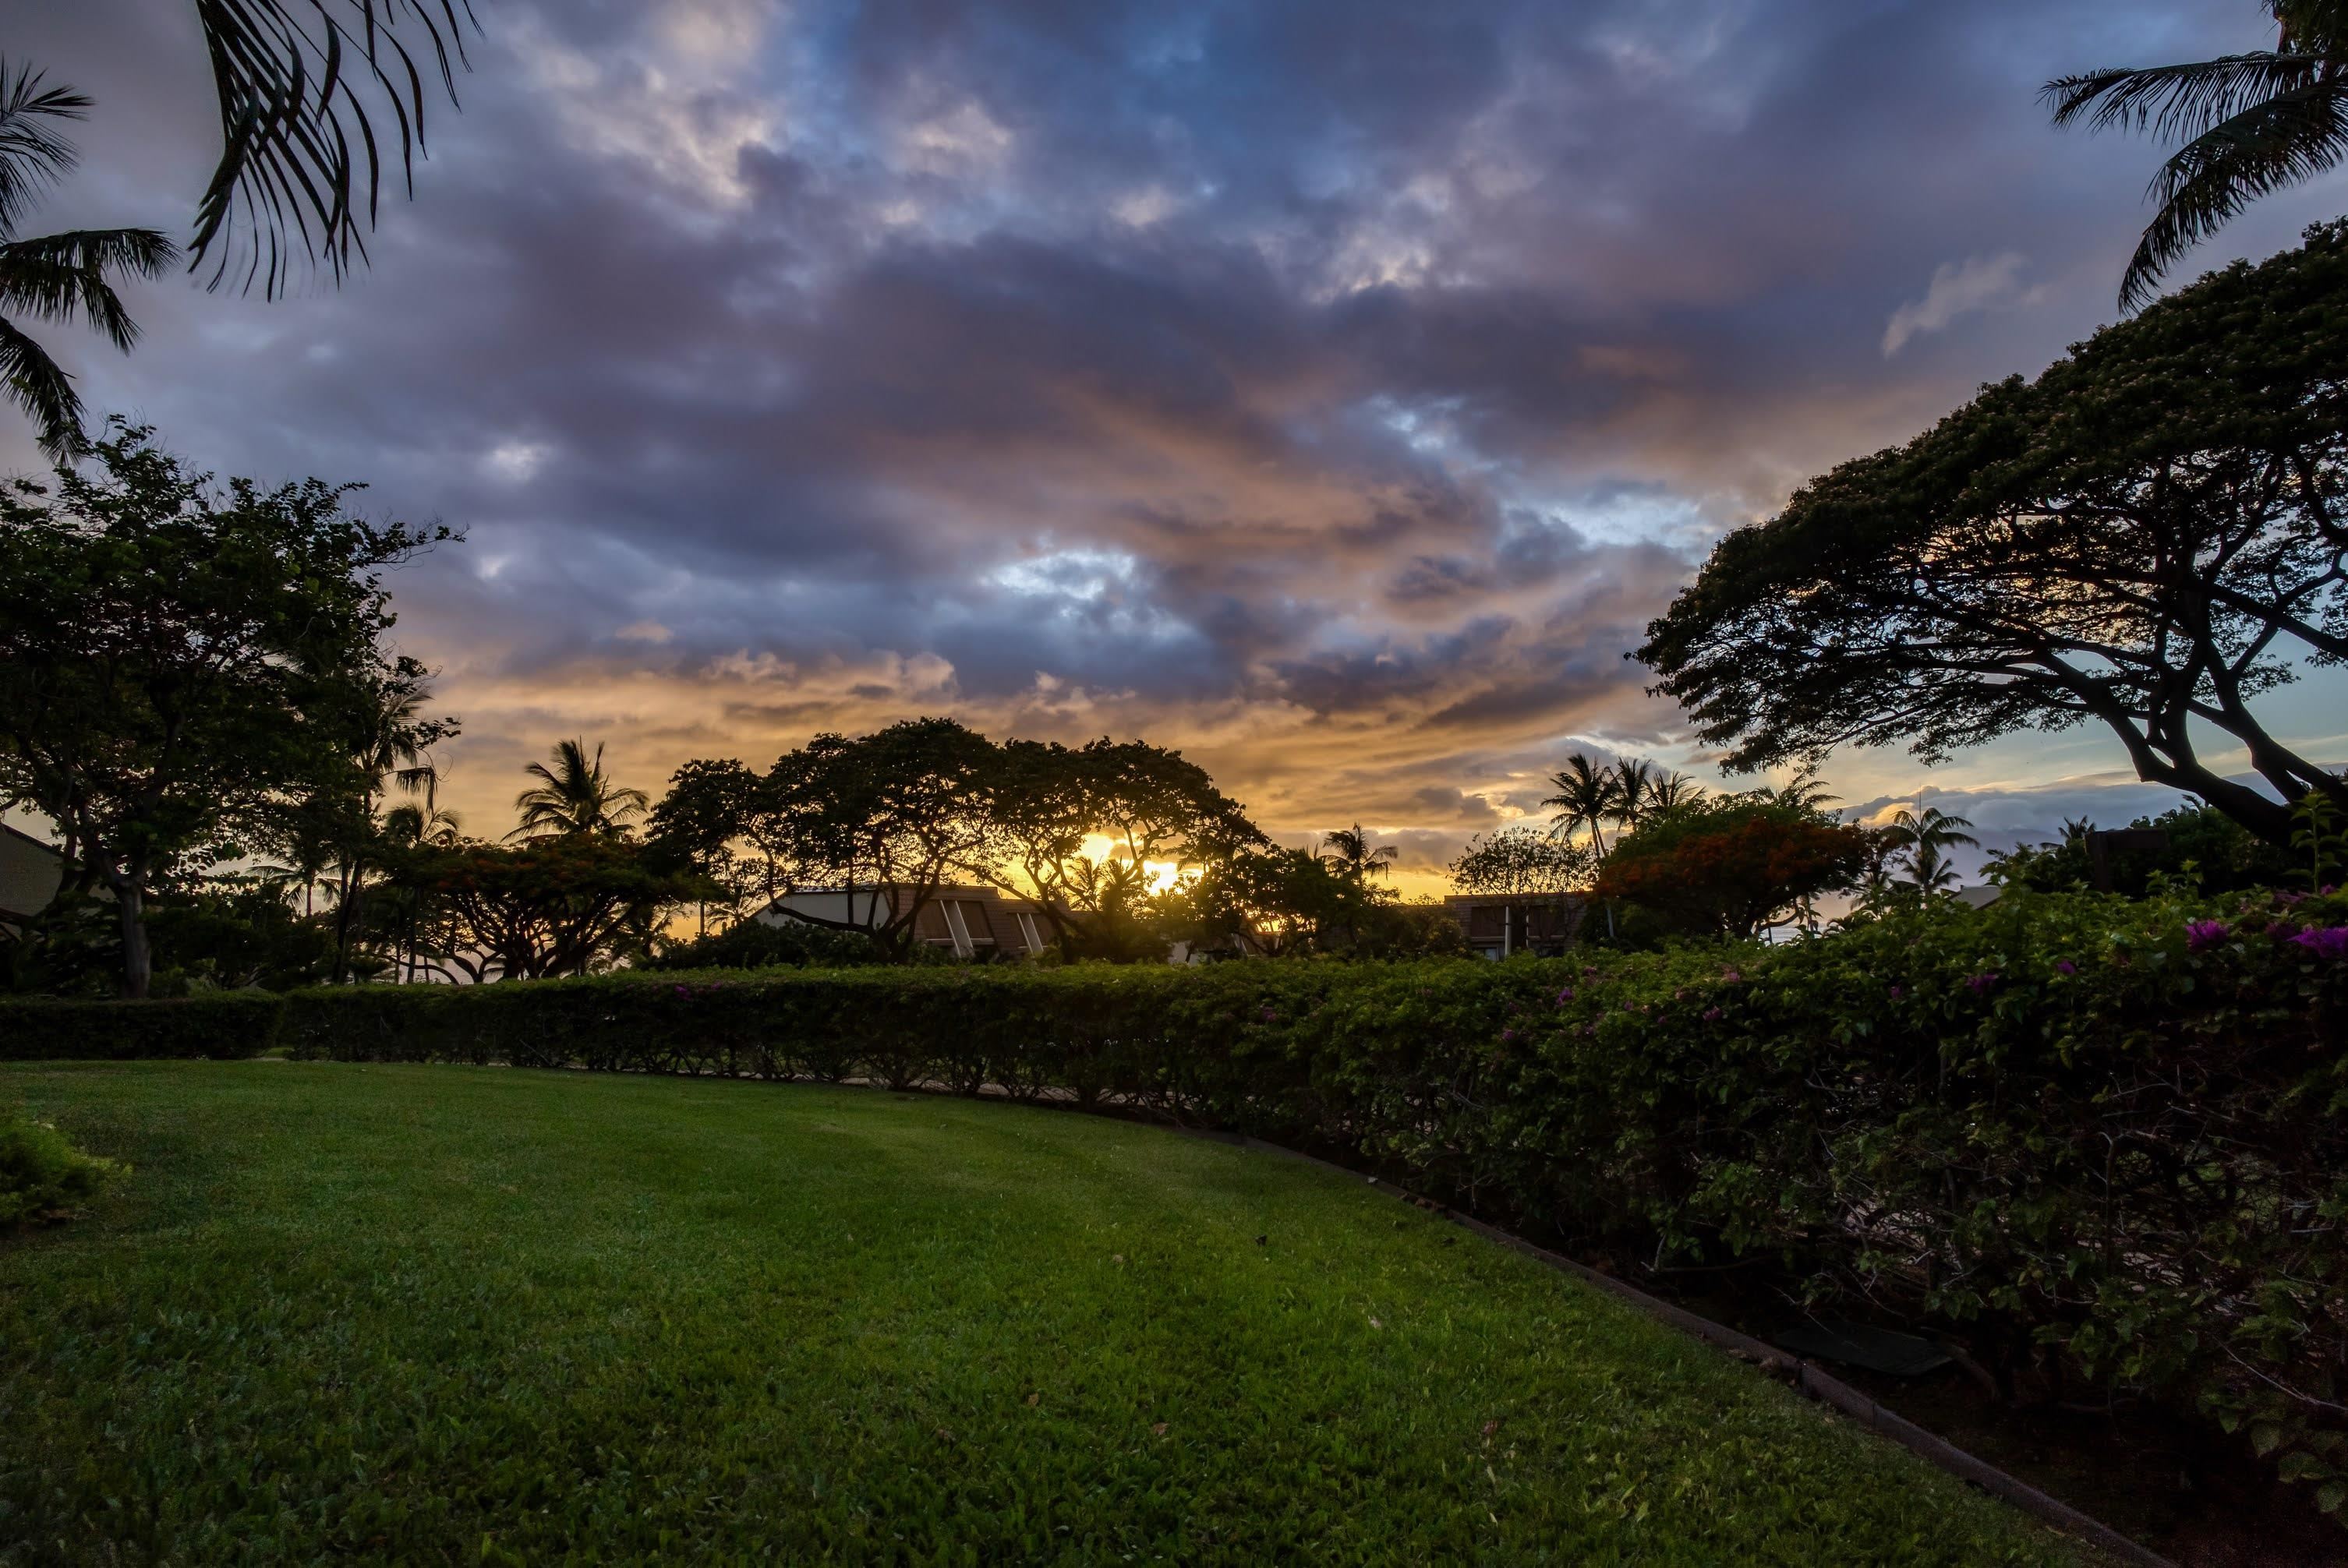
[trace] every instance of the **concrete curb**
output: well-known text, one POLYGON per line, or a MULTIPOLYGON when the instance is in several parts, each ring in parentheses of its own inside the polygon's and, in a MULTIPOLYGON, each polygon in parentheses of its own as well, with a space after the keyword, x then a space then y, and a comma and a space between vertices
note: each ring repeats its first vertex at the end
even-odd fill
MULTIPOLYGON (((1367 1183, 1393 1196, 1601 1289, 1660 1321, 1787 1378, 1797 1391, 1834 1407, 1866 1429, 1896 1442, 1943 1470, 2117 1560, 2145 1568, 2178 1568, 2174 1563, 2087 1515, 1953 1445, 1877 1403, 1871 1397, 1804 1360, 1743 1333, 1698 1316, 1586 1266, 1380 1178, 1369 1177, 1367 1183)), ((1182 1134, 1272 1154, 1316 1166, 1350 1181, 1365 1180, 1358 1172, 1254 1137, 1177 1126, 1182 1134)))

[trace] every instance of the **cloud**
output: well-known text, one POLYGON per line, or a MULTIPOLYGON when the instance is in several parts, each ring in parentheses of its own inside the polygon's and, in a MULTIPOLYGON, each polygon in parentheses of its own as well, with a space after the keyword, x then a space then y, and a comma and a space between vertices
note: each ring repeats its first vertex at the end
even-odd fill
MULTIPOLYGON (((2149 153, 2121 139, 2053 138, 2031 95, 2064 62, 2258 47, 2256 24, 2172 0, 2120 13, 2096 0, 1984 0, 1973 6, 1854 6, 1830 0, 1417 4, 1398 0, 1168 7, 1138 0, 654 0, 626 7, 516 1, 486 10, 461 113, 437 115, 413 203, 387 195, 368 271, 274 304, 163 282, 134 285, 137 354, 45 328, 93 405, 139 411, 177 447, 219 473, 366 480, 369 513, 451 522, 469 534, 396 578, 400 640, 440 671, 438 707, 464 716, 451 793, 483 829, 501 825, 524 762, 566 733, 608 740, 621 776, 652 785, 692 755, 765 760, 813 733, 949 711, 995 734, 1144 736, 1188 750, 1276 832, 1300 835, 1360 819, 1435 866, 1469 833, 1535 809, 1543 778, 1580 744, 1700 764, 1681 717, 1624 658, 1719 534, 1766 516, 1812 474, 1925 427, 1986 378, 2036 370, 2107 315, 2149 153)), ((12 43, 97 97, 82 171, 39 214, 57 226, 175 221, 201 191, 218 124, 185 0, 98 0, 12 19, 12 43)), ((2262 202, 2224 243, 2271 249, 2332 200, 2322 191, 2262 202)), ((1847 794, 1900 788, 1912 766, 1838 758, 1847 794)), ((0 470, 35 461, 22 430, 0 421, 0 470)))
POLYGON ((2022 291, 2019 275, 2027 260, 2018 252, 2005 251, 1992 257, 1972 257, 1961 263, 1944 263, 1935 270, 1924 297, 1901 304, 1890 319, 1882 339, 1882 356, 1891 358, 1917 334, 1941 331, 1961 316, 2011 303, 2032 303, 2032 295, 2022 291))

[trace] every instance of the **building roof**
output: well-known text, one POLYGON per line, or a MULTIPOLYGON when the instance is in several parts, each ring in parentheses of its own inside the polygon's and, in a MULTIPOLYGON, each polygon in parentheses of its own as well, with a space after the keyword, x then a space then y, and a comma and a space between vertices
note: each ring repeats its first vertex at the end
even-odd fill
POLYGON ((62 852, 55 846, 7 825, 0 823, 0 917, 21 920, 37 914, 54 898, 64 879, 65 865, 62 852))

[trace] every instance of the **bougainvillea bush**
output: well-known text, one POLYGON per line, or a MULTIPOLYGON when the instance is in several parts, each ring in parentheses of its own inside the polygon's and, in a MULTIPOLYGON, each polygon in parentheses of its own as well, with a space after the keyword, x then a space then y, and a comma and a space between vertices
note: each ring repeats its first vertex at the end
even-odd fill
POLYGON ((1938 1332, 2013 1399, 2160 1399, 2205 1411, 2342 1509, 2348 1295, 2348 899, 2257 894, 2216 900, 2016 894, 1982 912, 1938 904, 1787 946, 1730 945, 1542 961, 953 968, 667 974, 474 988, 350 987, 290 998, 280 1037, 307 1054, 922 1084, 1120 1107, 1335 1152, 1649 1277, 1701 1279, 1768 1314, 1790 1298, 1938 1332))

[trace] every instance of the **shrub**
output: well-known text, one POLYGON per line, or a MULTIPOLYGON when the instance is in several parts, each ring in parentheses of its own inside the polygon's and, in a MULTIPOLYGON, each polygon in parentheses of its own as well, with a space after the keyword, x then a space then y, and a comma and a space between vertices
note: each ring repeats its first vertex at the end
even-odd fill
POLYGON ((2081 1385, 2169 1399, 2241 1428, 2335 1509, 2346 1496, 2338 1409, 2348 1376, 2348 900, 2258 897, 2211 903, 2017 893, 1982 912, 1939 902, 1788 946, 1728 945, 1515 963, 1299 964, 680 972, 478 988, 344 988, 290 996, 283 1037, 306 1055, 932 1084, 1117 1105, 1352 1155, 1490 1216, 1543 1231, 1630 1271, 1689 1269, 1765 1308, 1786 1296, 1924 1326, 1967 1348, 2015 1399, 2064 1397, 2081 1385))
POLYGON ((94 1195, 105 1183, 126 1169, 117 1163, 79 1151, 52 1125, 22 1115, 0 1113, 0 1232, 58 1216, 94 1195))
POLYGON ((134 1001, 30 998, 0 999, 0 1061, 235 1058, 252 1056, 273 1045, 283 1004, 280 997, 265 993, 227 992, 169 1000, 134 1001))
POLYGON ((657 955, 641 967, 660 971, 707 968, 751 969, 781 967, 845 968, 889 962, 890 957, 865 933, 820 927, 800 921, 774 924, 746 918, 719 932, 663 945, 657 955))

